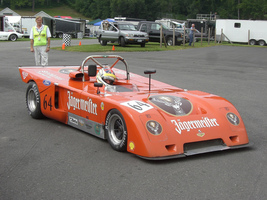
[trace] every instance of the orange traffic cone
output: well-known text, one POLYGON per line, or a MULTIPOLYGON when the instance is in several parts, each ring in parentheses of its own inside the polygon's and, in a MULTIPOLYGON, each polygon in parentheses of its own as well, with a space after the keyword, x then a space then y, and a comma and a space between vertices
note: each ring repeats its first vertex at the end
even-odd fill
POLYGON ((80 40, 79 45, 81 45, 81 41, 80 40))
POLYGON ((115 48, 113 44, 112 51, 115 51, 115 48))
POLYGON ((65 50, 65 43, 63 43, 62 46, 62 50, 65 50))

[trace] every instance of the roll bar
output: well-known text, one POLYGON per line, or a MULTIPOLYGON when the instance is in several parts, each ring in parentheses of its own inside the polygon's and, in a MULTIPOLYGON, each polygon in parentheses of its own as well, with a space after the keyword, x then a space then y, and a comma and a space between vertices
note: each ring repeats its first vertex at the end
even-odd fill
MULTIPOLYGON (((80 69, 83 74, 84 74, 84 67, 87 61, 91 60, 101 67, 101 68, 105 67, 97 60, 95 59, 100 58, 117 58, 117 60, 112 64, 113 65, 109 67, 112 68, 120 61, 123 62, 126 68, 126 74, 127 80, 130 80, 129 69, 129 67, 125 59, 120 56, 116 55, 91 55, 93 56, 89 56, 84 59, 81 66, 79 67, 78 71, 80 71, 80 69)), ((83 82, 85 81, 85 77, 83 75, 83 82)))

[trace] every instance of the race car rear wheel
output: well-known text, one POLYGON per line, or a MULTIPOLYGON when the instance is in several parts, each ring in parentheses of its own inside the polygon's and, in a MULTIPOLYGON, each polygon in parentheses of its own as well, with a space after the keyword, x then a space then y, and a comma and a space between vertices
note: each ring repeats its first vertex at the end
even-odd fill
POLYGON ((30 82, 26 91, 26 104, 28 111, 29 115, 34 118, 37 119, 39 119, 43 117, 40 106, 40 94, 37 86, 35 82, 30 82))
POLYGON ((123 152, 127 150, 127 129, 125 121, 122 115, 118 110, 114 109, 107 114, 106 121, 105 131, 107 139, 109 143, 114 150, 123 152))

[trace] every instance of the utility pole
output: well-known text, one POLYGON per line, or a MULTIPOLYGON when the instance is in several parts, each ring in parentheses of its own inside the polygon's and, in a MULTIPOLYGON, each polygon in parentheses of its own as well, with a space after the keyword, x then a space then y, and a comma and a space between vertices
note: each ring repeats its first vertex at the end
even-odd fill
POLYGON ((240 19, 240 12, 239 8, 240 0, 238 0, 238 19, 240 19))
POLYGON ((34 12, 35 6, 35 0, 33 0, 32 3, 32 12, 34 12))

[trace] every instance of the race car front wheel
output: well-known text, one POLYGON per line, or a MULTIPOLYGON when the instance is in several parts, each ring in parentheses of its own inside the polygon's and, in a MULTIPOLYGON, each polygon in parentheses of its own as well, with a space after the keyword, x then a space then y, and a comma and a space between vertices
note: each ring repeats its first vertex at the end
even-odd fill
POLYGON ((42 112, 41 114, 40 101, 40 94, 37 86, 35 82, 30 82, 26 91, 26 104, 28 111, 29 115, 36 119, 39 119, 43 117, 42 112))
POLYGON ((109 143, 114 150, 123 152, 127 150, 127 128, 125 122, 125 121, 122 115, 118 110, 114 109, 107 114, 106 121, 105 131, 107 139, 109 143))

